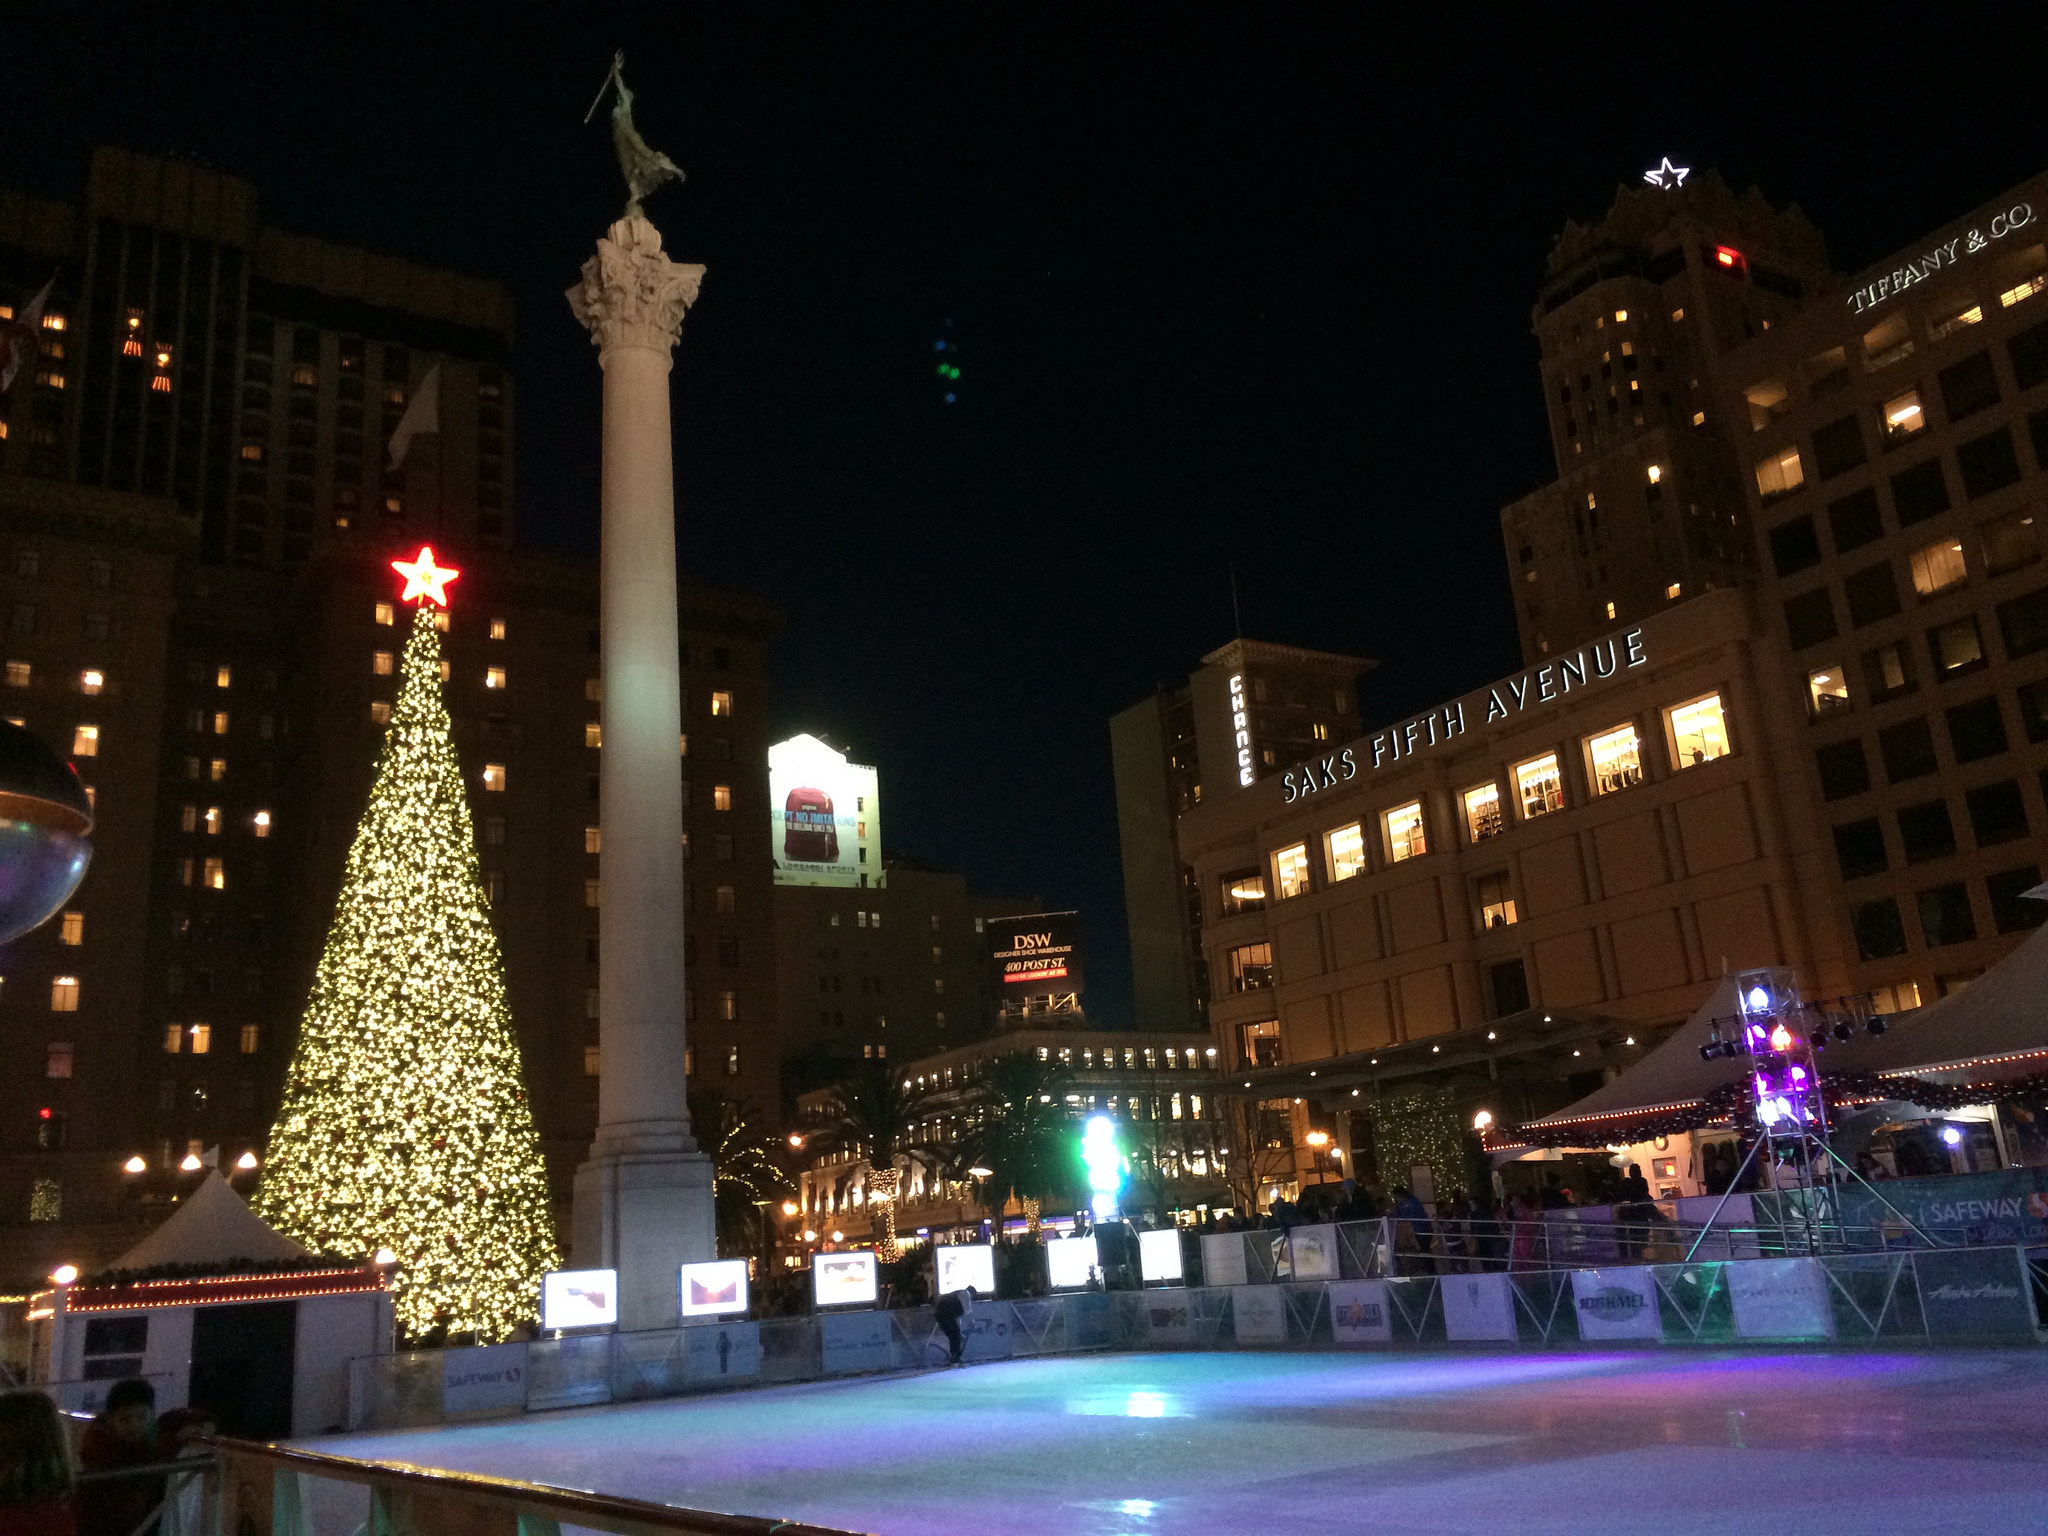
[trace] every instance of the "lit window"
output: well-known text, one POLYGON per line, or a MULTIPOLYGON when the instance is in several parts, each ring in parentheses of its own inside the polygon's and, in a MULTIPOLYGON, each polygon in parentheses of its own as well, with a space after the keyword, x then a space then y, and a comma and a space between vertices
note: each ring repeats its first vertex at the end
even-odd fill
POLYGON ((737 1076, 740 1072, 740 1048, 736 1043, 728 1047, 725 1070, 728 1076, 737 1076))
POLYGON ((215 758, 210 761, 209 779, 214 782, 224 781, 227 771, 227 760, 215 758))
POLYGON ((192 1054, 209 1054, 211 1042, 211 1025, 206 1023, 195 1023, 189 1026, 190 1048, 192 1054))
POLYGON ((584 745, 588 748, 601 748, 602 742, 602 731, 600 722, 586 722, 584 728, 584 745))
POLYGON ((1221 914, 1227 916, 1262 910, 1266 901, 1266 884, 1264 875, 1255 869, 1246 869, 1221 876, 1221 914))
POLYGON ((1646 474, 1648 483, 1654 485, 1661 483, 1663 472, 1662 465, 1652 464, 1647 467, 1646 474))
POLYGON ((1703 410, 1694 412, 1692 419, 1692 425, 1696 427, 1703 426, 1706 420, 1706 415, 1703 410))
POLYGON ((99 729, 96 725, 80 724, 75 728, 72 754, 76 757, 97 757, 99 742, 99 729))
POLYGON ((1789 390, 1782 379, 1769 379, 1750 386, 1743 392, 1749 407, 1752 430, 1761 431, 1774 420, 1789 414, 1790 408, 1789 390))
POLYGON ((587 826, 584 830, 584 845, 586 853, 591 854, 601 853, 601 829, 597 826, 587 826))
POLYGON ((493 640, 504 640, 507 635, 507 623, 503 618, 494 618, 489 621, 488 632, 488 637, 493 640))
POLYGON ((243 461, 253 463, 261 463, 264 457, 264 449, 262 445, 255 443, 246 443, 241 446, 240 456, 243 461))
POLYGON ((720 1018, 729 1021, 737 1019, 737 996, 736 992, 728 990, 720 992, 720 1018))
POLYGON ((1482 926, 1489 929, 1511 926, 1518 922, 1517 907, 1510 893, 1508 877, 1503 871, 1478 877, 1475 883, 1475 893, 1480 910, 1482 926))
POLYGON ((230 715, 226 712, 215 712, 212 718, 213 733, 221 735, 227 734, 229 730, 230 715))
POLYGON ((721 914, 733 914, 736 910, 736 890, 732 884, 720 884, 715 888, 714 897, 715 911, 721 914))
POLYGON ((1981 634, 1973 614, 1929 631, 1930 646, 1937 667, 1944 676, 1981 664, 1984 659, 1981 634))
POLYGON ((252 1023, 242 1025, 238 1034, 241 1054, 256 1054, 259 1048, 260 1034, 260 1026, 252 1023))
POLYGON ((599 879, 593 878, 587 878, 584 882, 584 903, 587 908, 596 908, 601 906, 601 883, 599 879))
POLYGON ((594 702, 601 701, 602 697, 602 686, 601 679, 595 678, 586 678, 584 686, 584 699, 594 702))
POLYGON ((1885 440, 1889 442, 1900 441, 1921 431, 1926 425, 1926 419, 1917 390, 1910 390, 1886 402, 1882 408, 1882 427, 1885 440))
POLYGON ((1522 814, 1525 820, 1562 809, 1564 803, 1558 757, 1552 753, 1516 766, 1513 770, 1522 814))
POLYGON ((1609 600, 1605 604, 1605 617, 1609 620, 1615 619, 1617 614, 1616 602, 1609 600))
POLYGON ((266 810, 259 810, 254 814, 253 821, 254 835, 259 838, 267 838, 270 834, 272 823, 271 814, 266 810))
POLYGON ((687 758, 689 754, 689 740, 688 735, 686 732, 679 735, 679 756, 687 758))
POLYGON ((1503 829, 1498 784, 1490 782, 1467 789, 1461 797, 1468 834, 1472 841, 1478 842, 1499 834, 1503 829))
POLYGON ((52 982, 50 1007, 52 1011, 67 1012, 78 1011, 80 984, 76 976, 56 976, 52 982))
POLYGON ((231 668, 227 666, 219 666, 216 671, 215 686, 224 689, 231 687, 231 668))
POLYGON ((218 835, 221 827, 222 819, 220 807, 210 807, 205 811, 204 819, 207 835, 218 835))
POLYGON ((105 685, 104 673, 97 669, 85 669, 80 673, 79 682, 80 692, 85 695, 98 695, 105 685))
POLYGON ((386 602, 378 602, 374 608, 374 623, 383 626, 390 626, 394 624, 395 613, 393 604, 386 602))
MULTIPOLYGON (((2022 282, 2001 291, 2000 302, 2003 307, 2010 307, 2048 289, 2048 272, 2041 272, 2022 282)), ((2037 246, 2020 259, 2030 257, 2037 261, 2042 259, 2042 247, 2037 246)))
POLYGON ((78 946, 82 944, 84 917, 83 913, 76 911, 67 911, 62 914, 59 933, 60 943, 69 946, 78 946))
MULTIPOLYGON (((1236 993, 1270 988, 1273 982, 1272 951, 1270 943, 1262 942, 1233 948, 1229 954, 1229 966, 1232 990, 1236 993)), ((1155 1065, 1154 1051, 1148 1047, 1146 1065, 1149 1069, 1155 1065)))
POLYGON ((1329 741, 1329 726, 1326 722, 1317 721, 1312 724, 1312 735, 1316 741, 1329 741))
POLYGON ((1789 447, 1758 461, 1753 469, 1759 494, 1767 500, 1797 490, 1804 482, 1803 465, 1797 447, 1789 447))
POLYGON ((713 692, 711 696, 711 712, 714 717, 730 717, 733 712, 732 695, 728 692, 713 692))
POLYGON ((32 666, 29 662, 9 661, 5 664, 5 675, 7 686, 25 688, 31 686, 32 676, 32 666))
POLYGON ((1866 370, 1874 371, 1912 355, 1914 348, 1907 314, 1900 312, 1883 321, 1863 335, 1866 370))
POLYGON ((1279 899, 1286 899, 1307 892, 1310 886, 1309 863, 1305 843, 1299 843, 1277 851, 1273 856, 1276 878, 1276 888, 1279 899))
POLYGON ((221 890, 225 889, 224 862, 218 857, 205 859, 203 867, 202 878, 203 885, 210 889, 221 890))
POLYGON ((1810 710, 1816 718, 1847 709, 1849 702, 1846 674, 1839 664, 1831 664, 1825 668, 1810 672, 1807 677, 1810 710))
POLYGON ((193 882, 195 866, 194 861, 190 858, 184 858, 177 861, 177 869, 178 883, 182 886, 190 887, 193 882))
POLYGON ((62 313, 51 312, 45 314, 41 322, 44 329, 56 332, 63 332, 67 327, 67 319, 62 313))
POLYGON ((601 1060, 600 1047, 596 1045, 586 1045, 584 1049, 584 1071, 587 1076, 596 1077, 601 1075, 601 1060))
POLYGON ((1420 802, 1412 802, 1387 812, 1384 817, 1390 860, 1397 863, 1427 853, 1426 834, 1420 802))
POLYGON ((143 346, 140 334, 145 318, 145 311, 139 308, 129 308, 126 314, 122 350, 124 356, 139 357, 143 356, 143 346))
POLYGON ((1945 539, 1916 550, 1909 558, 1916 591, 1922 596, 1929 596, 1958 585, 1967 579, 1967 572, 1962 543, 1959 539, 1945 539))
POLYGON ((373 723, 382 724, 388 724, 391 718, 391 704, 385 701, 373 701, 370 706, 370 712, 373 723))
POLYGON ((507 771, 504 764, 487 764, 483 773, 484 788, 489 791, 502 791, 506 789, 507 771))
POLYGON ((718 811, 729 811, 732 807, 731 789, 729 785, 719 784, 713 787, 713 808, 718 811))
POLYGON ((1361 823, 1354 823, 1327 833, 1326 843, 1331 881, 1341 881, 1359 874, 1365 869, 1365 845, 1361 823))
POLYGON ((1940 318, 1931 320, 1929 324, 1930 339, 1936 341, 1981 322, 1983 318, 1982 307, 1972 302, 1969 306, 1951 312, 1940 318))
POLYGON ((73 1075, 74 1047, 72 1043, 51 1042, 46 1047, 46 1079, 70 1079, 73 1075))
POLYGON ((444 658, 439 664, 439 677, 442 682, 447 682, 451 675, 452 663, 444 658))
POLYGON ((1590 769, 1589 777, 1596 795, 1603 795, 1642 783, 1640 741, 1633 724, 1625 724, 1589 738, 1587 746, 1590 769))
POLYGON ((1666 600, 1678 600, 1682 594, 1682 583, 1672 582, 1665 587, 1664 594, 1666 600))
POLYGON ((487 689, 504 689, 507 685, 507 676, 505 667, 493 666, 486 669, 484 684, 487 689))
POLYGON ((1674 766, 1680 768, 1697 765, 1727 755, 1729 750, 1722 702, 1717 692, 1673 707, 1665 712, 1674 766))
POLYGON ((1614 318, 1617 323, 1625 323, 1628 319, 1628 311, 1625 309, 1617 309, 1614 313, 1614 318))
POLYGON ((165 1026, 164 1043, 164 1051, 168 1054, 177 1054, 182 1050, 184 1038, 184 1027, 177 1023, 169 1023, 165 1026))
POLYGON ((187 833, 197 832, 199 810, 196 805, 187 804, 181 808, 180 819, 180 830, 187 833))

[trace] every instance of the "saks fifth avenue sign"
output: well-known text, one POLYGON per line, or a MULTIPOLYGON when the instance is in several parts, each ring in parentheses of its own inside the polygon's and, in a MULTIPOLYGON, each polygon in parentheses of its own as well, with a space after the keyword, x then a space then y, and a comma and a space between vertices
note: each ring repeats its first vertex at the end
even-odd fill
POLYGON ((1857 316, 1914 285, 1949 269, 1965 256, 1977 254, 2006 235, 2034 224, 2036 215, 2030 203, 2022 202, 1994 216, 1984 229, 1974 228, 1941 244, 1931 247, 1920 257, 1852 291, 1846 301, 1857 316))
MULTIPOLYGON (((1641 627, 1601 641, 1496 684, 1485 691, 1485 723, 1517 718, 1530 708, 1551 702, 1648 661, 1641 627)), ((1465 706, 1470 695, 1419 715, 1375 735, 1365 744, 1372 754, 1371 769, 1394 763, 1466 732, 1465 706)), ((1354 779, 1359 771, 1358 748, 1347 747, 1336 753, 1298 765, 1286 772, 1282 779, 1284 804, 1354 779)))

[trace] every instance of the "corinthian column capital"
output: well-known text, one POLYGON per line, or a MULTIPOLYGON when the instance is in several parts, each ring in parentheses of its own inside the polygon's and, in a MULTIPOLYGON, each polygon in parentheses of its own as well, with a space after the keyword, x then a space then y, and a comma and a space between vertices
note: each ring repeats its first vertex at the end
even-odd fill
POLYGON ((584 264, 579 282, 566 292, 574 316, 589 329, 601 353, 615 346, 644 348, 666 353, 677 344, 684 315, 696 298, 705 269, 702 265, 675 263, 663 253, 660 233, 644 217, 635 216, 617 220, 597 243, 597 253, 584 264))

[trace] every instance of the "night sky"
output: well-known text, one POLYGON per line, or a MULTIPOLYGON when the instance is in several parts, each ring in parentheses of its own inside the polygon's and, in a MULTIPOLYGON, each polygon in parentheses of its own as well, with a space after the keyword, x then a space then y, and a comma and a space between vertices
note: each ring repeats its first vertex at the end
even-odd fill
POLYGON ((528 7, 311 6, 314 22, 185 24, 192 7, 44 7, 11 16, 0 186, 76 199, 95 143, 182 155, 255 181, 266 223, 499 279, 518 299, 519 539, 588 552, 596 542, 598 367, 560 295, 623 200, 603 117, 579 124, 619 45, 644 135, 689 175, 647 205, 674 255, 710 268, 675 368, 679 535, 688 575, 765 594, 789 616, 774 657, 776 731, 812 730, 880 767, 888 848, 965 871, 977 890, 1033 895, 1086 913, 1093 1009, 1120 1023, 1130 996, 1106 719, 1231 637, 1230 566, 1253 637, 1379 657, 1365 712, 1379 723, 1513 669, 1517 657, 1497 511, 1552 473, 1528 316, 1547 250, 1567 217, 1589 222, 1661 155, 1806 208, 1843 271, 1869 262, 2048 165, 2043 10, 2017 6, 1696 7, 1683 25, 1648 7, 1536 6, 1504 32, 1505 7, 961 4, 528 7), (934 341, 959 343, 958 402, 944 404, 934 341))

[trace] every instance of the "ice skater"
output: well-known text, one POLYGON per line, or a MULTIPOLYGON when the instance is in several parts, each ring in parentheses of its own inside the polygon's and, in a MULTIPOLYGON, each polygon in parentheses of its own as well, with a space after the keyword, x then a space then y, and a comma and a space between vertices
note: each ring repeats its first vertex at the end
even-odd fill
POLYGON ((962 1323, 971 1314, 975 1297, 974 1288, 970 1285, 942 1295, 934 1310, 935 1322, 947 1338, 949 1345, 949 1366, 957 1366, 963 1363, 964 1343, 962 1323))

